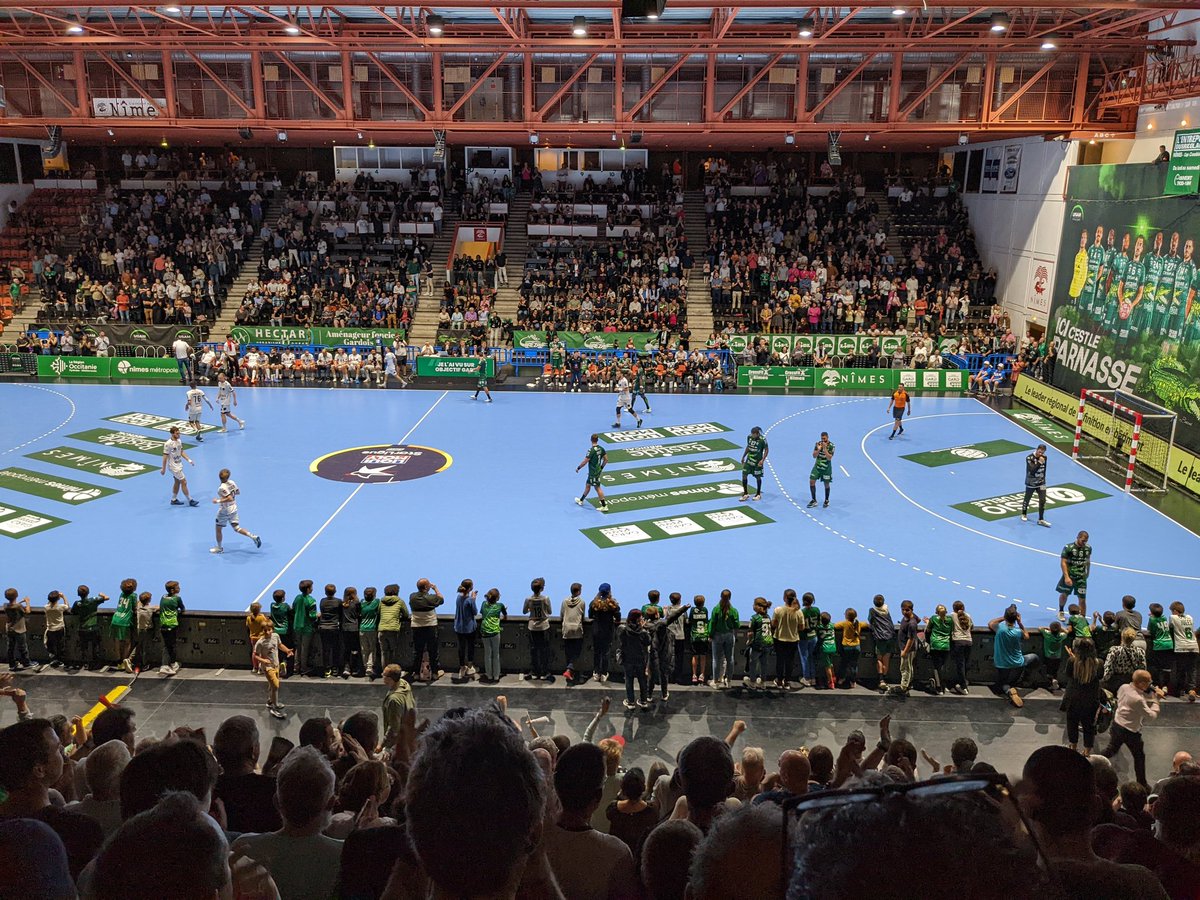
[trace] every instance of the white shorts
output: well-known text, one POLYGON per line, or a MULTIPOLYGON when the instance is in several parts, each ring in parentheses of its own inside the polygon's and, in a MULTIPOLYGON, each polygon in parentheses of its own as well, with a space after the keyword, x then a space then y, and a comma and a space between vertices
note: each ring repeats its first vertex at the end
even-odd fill
POLYGON ((228 415, 232 408, 228 405, 220 405, 219 410, 222 415, 228 415))
POLYGON ((235 508, 231 511, 224 509, 219 510, 217 514, 216 521, 216 526, 231 526, 235 528, 240 527, 238 510, 235 508))
POLYGON ((168 470, 176 481, 182 481, 185 479, 184 470, 182 464, 176 465, 172 464, 168 464, 168 470))
POLYGON ((188 416, 188 420, 189 424, 199 424, 201 416, 200 412, 189 412, 188 416))

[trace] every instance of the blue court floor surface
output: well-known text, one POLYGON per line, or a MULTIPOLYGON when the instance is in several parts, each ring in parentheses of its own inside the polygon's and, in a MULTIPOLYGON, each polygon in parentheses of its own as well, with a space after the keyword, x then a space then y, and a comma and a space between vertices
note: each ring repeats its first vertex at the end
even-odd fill
POLYGON ((556 604, 578 580, 588 598, 606 581, 624 608, 641 603, 648 588, 716 597, 727 586, 745 619, 756 595, 776 602, 785 588, 814 592, 821 608, 866 610, 874 593, 914 600, 921 614, 960 598, 979 624, 1017 602, 1029 626, 1047 623, 1055 606, 1060 550, 1084 528, 1094 549, 1088 608, 1111 609, 1128 592, 1145 604, 1190 598, 1200 583, 1200 537, 1055 449, 1050 450, 1048 529, 1019 521, 1025 454, 1041 440, 996 411, 969 398, 917 398, 902 436, 891 442, 886 397, 655 395, 642 430, 614 431, 612 395, 495 392, 495 403, 472 400, 471 391, 240 388, 237 410, 249 426, 186 441, 196 465, 185 470, 199 508, 169 506, 170 476, 159 475, 164 430, 184 413, 182 387, 3 384, 0 390, 0 568, 6 581, 39 602, 51 588, 72 593, 80 581, 115 597, 121 578, 133 576, 157 595, 167 579, 179 580, 189 609, 240 610, 280 586, 291 596, 301 578, 361 587, 398 581, 406 593, 421 575, 433 579, 446 595, 466 576, 482 591, 497 586, 511 611, 519 612, 531 578, 542 575, 556 604), (224 555, 212 555, 217 472, 227 466, 240 486, 240 521, 264 540, 262 548, 226 529, 224 555), (610 460, 605 475, 611 512, 576 505, 585 474, 576 472, 593 432, 600 432, 610 460), (754 424, 767 431, 770 450, 762 502, 740 502, 740 453, 754 424), (831 506, 807 509, 812 449, 822 430, 835 442, 831 506))

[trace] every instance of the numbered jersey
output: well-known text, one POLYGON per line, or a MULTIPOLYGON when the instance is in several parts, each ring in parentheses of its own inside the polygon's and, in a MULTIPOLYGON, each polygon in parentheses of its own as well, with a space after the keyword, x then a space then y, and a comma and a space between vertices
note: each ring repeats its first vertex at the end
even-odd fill
POLYGON ((189 416, 199 416, 204 399, 204 392, 198 388, 193 388, 188 391, 186 397, 186 405, 189 416))
POLYGON ((620 402, 624 405, 628 405, 632 401, 630 382, 623 376, 618 382, 616 386, 620 402))
POLYGON ((1086 278, 1083 290, 1084 297, 1090 300, 1100 291, 1100 276, 1105 264, 1106 252, 1102 246, 1093 244, 1086 250, 1087 268, 1086 278))
POLYGON ((747 440, 745 452, 745 465, 755 467, 761 466, 767 451, 768 445, 766 439, 761 436, 750 436, 747 440))
POLYGON ((172 438, 165 441, 163 447, 163 453, 167 460, 167 465, 173 469, 182 469, 183 451, 182 441, 172 438))
POLYGON ((1073 580, 1086 578, 1088 571, 1092 549, 1087 543, 1081 547, 1074 542, 1063 547, 1061 558, 1067 561, 1068 572, 1073 580))
POLYGON ((219 384, 217 397, 219 404, 224 410, 230 407, 234 394, 234 388, 230 382, 226 381, 219 384))
POLYGON ((589 478, 599 478, 606 462, 606 451, 598 445, 594 445, 589 450, 587 455, 588 465, 588 474, 589 478))
POLYGON ((219 501, 219 508, 222 514, 231 515, 237 513, 237 497, 240 493, 240 489, 232 479, 228 479, 219 486, 217 490, 217 497, 219 501))
MULTIPOLYGON (((822 471, 831 471, 832 467, 832 461, 825 454, 820 452, 820 442, 813 447, 817 454, 814 458, 814 469, 822 471)), ((834 444, 831 442, 826 442, 827 453, 831 456, 834 452, 834 444)))

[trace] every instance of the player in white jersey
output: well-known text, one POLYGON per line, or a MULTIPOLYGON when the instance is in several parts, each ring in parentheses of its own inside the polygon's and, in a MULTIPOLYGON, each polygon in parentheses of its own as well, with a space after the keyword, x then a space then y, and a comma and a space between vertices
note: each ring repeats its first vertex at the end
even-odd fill
POLYGON ((199 505, 195 499, 191 498, 183 468, 183 460, 194 466, 194 461, 187 456, 180 439, 180 432, 178 427, 170 427, 170 438, 164 442, 161 474, 165 474, 169 468, 173 477, 173 484, 171 505, 185 505, 178 498, 178 494, 181 489, 187 500, 187 505, 194 507, 199 505))
POLYGON ((203 439, 201 422, 202 404, 207 404, 210 410, 214 409, 211 403, 195 381, 192 381, 186 396, 185 404, 189 425, 194 429, 196 440, 202 443, 203 439))
POLYGON ((616 385, 616 392, 618 396, 618 402, 616 408, 616 419, 613 428, 621 428, 621 412, 626 409, 635 419, 639 428, 642 426, 642 419, 632 407, 632 394, 630 382, 623 372, 616 385))
POLYGON ((315 377, 316 373, 316 363, 314 355, 306 349, 301 352, 299 361, 301 380, 305 383, 312 381, 315 377))
POLYGON ((222 469, 219 473, 220 485, 212 502, 219 505, 215 526, 216 546, 210 549, 211 553, 218 554, 223 553, 222 539, 223 527, 227 525, 231 527, 238 533, 251 539, 258 548, 262 543, 259 536, 252 534, 240 526, 237 501, 240 490, 236 484, 230 477, 230 470, 222 469))
POLYGON ((294 353, 290 348, 284 350, 281 358, 282 376, 285 381, 291 382, 295 376, 297 367, 297 361, 294 353))
POLYGON ((227 432, 226 423, 228 419, 237 422, 240 428, 244 429, 246 422, 231 412, 231 405, 236 408, 237 404, 236 391, 223 373, 219 373, 218 377, 217 396, 221 419, 221 432, 227 432))

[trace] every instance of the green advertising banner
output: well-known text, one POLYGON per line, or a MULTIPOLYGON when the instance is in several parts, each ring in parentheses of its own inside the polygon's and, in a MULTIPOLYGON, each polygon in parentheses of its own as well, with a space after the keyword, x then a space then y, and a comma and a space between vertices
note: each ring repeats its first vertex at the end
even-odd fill
POLYGON ((102 357, 37 356, 37 372, 39 378, 82 379, 109 379, 111 360, 102 357))
POLYGON ((1167 165, 1167 170, 1163 193, 1169 195, 1194 195, 1200 192, 1200 129, 1176 130, 1170 161, 1167 165))
POLYGON ((609 464, 615 463, 660 460, 681 456, 730 451, 740 449, 738 445, 722 438, 711 440, 669 444, 656 444, 609 451, 607 457, 609 464))
MULTIPOLYGON (((470 357, 417 357, 416 375, 420 377, 478 377, 479 371, 479 359, 470 357)), ((486 361, 487 377, 495 377, 495 360, 489 356, 486 361)))
POLYGON ((27 458, 33 459, 77 470, 119 479, 126 479, 154 471, 159 467, 144 463, 131 461, 61 446, 26 454, 27 458))
POLYGON ((111 368, 110 377, 114 380, 169 380, 176 381, 180 379, 179 369, 174 359, 158 358, 123 358, 111 360, 111 368))
POLYGON ((403 330, 387 329, 353 328, 249 326, 236 326, 230 330, 230 335, 241 344, 317 345, 333 347, 338 346, 350 346, 371 347, 380 342, 389 346, 397 339, 403 341, 407 338, 403 330))
POLYGON ((37 533, 69 523, 67 520, 18 507, 6 505, 0 505, 0 535, 16 539, 24 538, 37 533))
MULTIPOLYGON (((1024 499, 1024 491, 953 504, 954 508, 986 521, 994 521, 1020 515, 1024 499)), ((1046 508, 1069 506, 1104 498, 1111 495, 1072 483, 1065 483, 1047 487, 1046 492, 1046 508)))
POLYGON ((740 506, 703 513, 693 513, 677 517, 643 520, 620 525, 605 526, 582 529, 581 533, 603 550, 626 545, 705 533, 720 532, 728 529, 767 524, 773 524, 773 520, 749 506, 740 506))
MULTIPOLYGON (((130 450, 162 458, 164 439, 121 431, 102 429, 91 429, 85 431, 68 435, 71 439, 98 444, 111 448, 130 450)), ((195 444, 183 443, 183 449, 188 450, 195 448, 195 444)))
POLYGON ((797 350, 802 353, 812 354, 819 350, 827 356, 840 356, 866 355, 872 345, 878 345, 882 355, 893 355, 898 351, 907 351, 907 335, 886 335, 874 336, 861 334, 851 335, 811 334, 752 334, 732 334, 725 339, 730 352, 740 353, 749 349, 759 338, 767 341, 772 352, 790 354, 797 350))
POLYGON ((727 432, 733 430, 719 423, 696 423, 684 425, 662 426, 654 428, 641 428, 622 431, 602 432, 599 436, 601 440, 607 443, 626 443, 675 437, 693 437, 727 432))
POLYGON ((116 489, 97 486, 16 467, 0 468, 0 487, 61 502, 77 505, 117 493, 116 489))
MULTIPOLYGON (((565 331, 558 331, 556 340, 568 350, 588 349, 597 351, 619 349, 627 349, 629 342, 633 341, 633 348, 640 352, 657 347, 657 334, 650 332, 600 332, 584 333, 565 331)), ((513 348, 530 349, 544 349, 548 347, 546 331, 526 331, 518 330, 513 333, 513 348)))
POLYGON ((750 388, 813 388, 827 392, 860 391, 891 392, 901 385, 910 391, 935 391, 966 392, 968 385, 967 373, 963 370, 951 369, 900 370, 892 369, 840 368, 820 368, 777 366, 738 366, 736 386, 750 388))
POLYGON ((1077 401, 1082 388, 1119 390, 1167 407, 1178 414, 1177 445, 1200 451, 1200 262, 1195 254, 1200 237, 1200 209, 1194 197, 1163 196, 1161 167, 1137 165, 1072 166, 1068 172, 1065 215, 1046 336, 1055 341, 1057 358, 1051 382, 1077 401))
POLYGON ((656 466, 619 470, 605 469, 600 478, 603 486, 608 487, 687 477, 726 474, 740 471, 740 463, 730 457, 684 463, 664 464, 656 466))
POLYGON ((927 467, 939 467, 952 464, 986 459, 992 457, 1032 450, 1033 448, 1007 440, 1001 439, 905 455, 900 457, 927 467))

